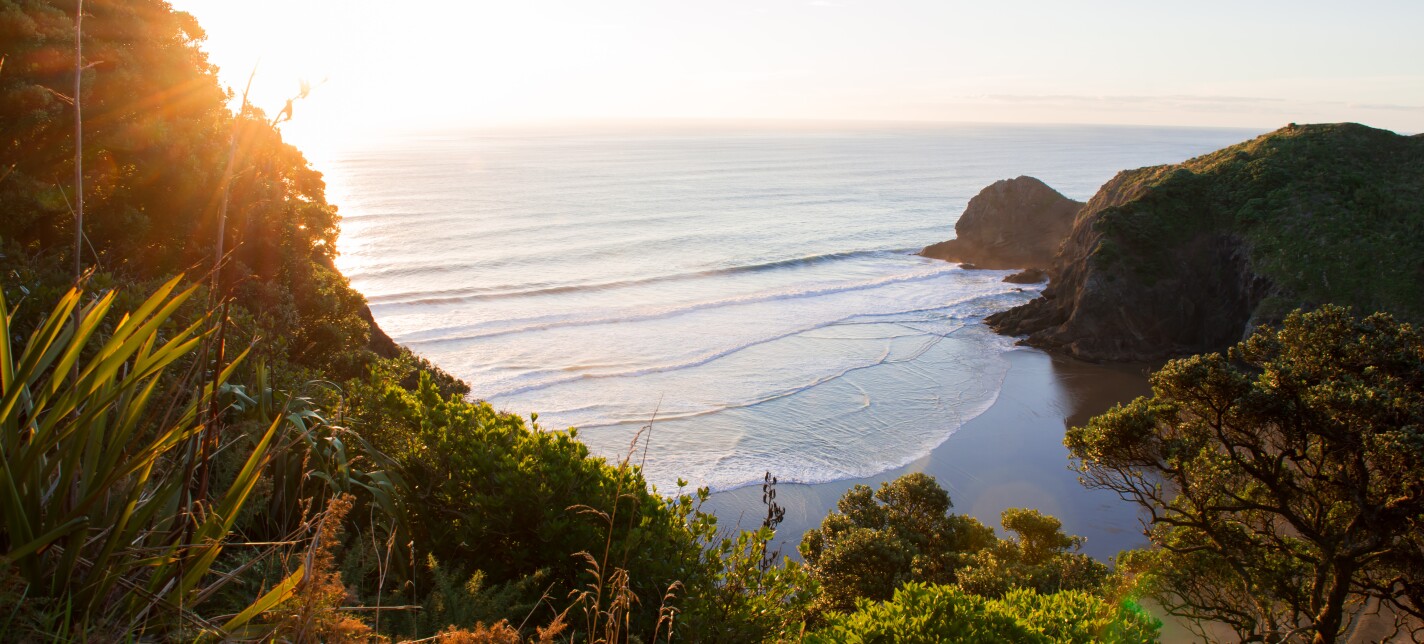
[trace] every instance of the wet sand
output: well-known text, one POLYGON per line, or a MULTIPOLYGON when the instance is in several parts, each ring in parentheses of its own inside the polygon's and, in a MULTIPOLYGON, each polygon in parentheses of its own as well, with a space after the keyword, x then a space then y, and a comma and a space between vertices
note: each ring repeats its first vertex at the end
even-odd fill
MULTIPOLYGON (((1037 508, 1062 520, 1065 532, 1088 537, 1082 551, 1104 561, 1125 549, 1147 546, 1136 505, 1120 500, 1114 493, 1082 487, 1069 465, 1067 449, 1062 445, 1064 430, 1116 405, 1150 393, 1146 381, 1149 365, 1102 365, 1090 364, 1021 347, 1009 353, 1011 364, 999 397, 988 411, 966 424, 930 454, 912 464, 874 477, 814 485, 778 484, 777 502, 786 508, 786 517, 777 534, 782 553, 798 558, 794 548, 806 530, 816 527, 846 490, 859 483, 875 488, 906 473, 921 471, 933 475, 950 493, 956 512, 970 514, 1005 536, 998 519, 1001 510, 1012 507, 1037 508)), ((764 513, 759 485, 712 495, 707 505, 725 526, 757 527, 764 513)), ((1159 607, 1149 603, 1148 608, 1164 622, 1160 641, 1169 644, 1198 641, 1183 621, 1165 616, 1159 607)), ((1387 619, 1366 620, 1344 639, 1352 644, 1383 641, 1389 631, 1387 619)), ((1226 641, 1235 636, 1223 626, 1209 627, 1214 637, 1226 641)))
MULTIPOLYGON (((1061 442, 1067 426, 1084 424, 1090 417, 1148 392, 1146 365, 1095 365, 1026 348, 1017 348, 1008 354, 1011 365, 999 396, 991 408, 962 427, 928 455, 908 465, 873 477, 810 485, 780 483, 777 487, 777 501, 787 512, 776 539, 785 554, 794 556, 795 547, 806 530, 816 528, 843 493, 858 483, 874 487, 910 472, 927 472, 949 491, 956 512, 972 515, 1004 536, 998 517, 1005 508, 1032 507, 1063 520, 1065 533, 1087 537, 1082 551, 1104 561, 1125 549, 1146 545, 1137 508, 1107 491, 1088 489, 1079 484, 1077 473, 1069 469, 1068 452, 1061 442)), ((716 513, 722 526, 758 527, 765 513, 759 485, 713 494, 704 508, 716 513)))

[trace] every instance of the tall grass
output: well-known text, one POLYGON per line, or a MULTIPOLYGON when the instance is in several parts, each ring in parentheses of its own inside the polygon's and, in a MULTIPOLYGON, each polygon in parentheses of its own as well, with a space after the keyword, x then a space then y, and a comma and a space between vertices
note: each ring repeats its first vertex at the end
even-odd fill
MULTIPOLYGON (((637 520, 635 511, 638 497, 634 490, 624 488, 625 483, 641 482, 641 466, 634 466, 631 461, 642 441, 644 460, 656 417, 656 410, 652 419, 635 433, 626 452, 618 464, 611 506, 607 512, 587 505, 570 506, 569 510, 593 517, 606 529, 601 557, 584 550, 573 555, 584 562, 587 581, 583 587, 574 589, 570 595, 572 603, 555 621, 561 621, 565 615, 579 608, 585 616, 584 634, 592 644, 619 644, 633 640, 632 619, 636 605, 642 600, 633 590, 629 567, 631 539, 637 520), (625 548, 615 563, 613 548, 619 520, 619 507, 627 502, 631 510, 624 519, 625 548)), ((671 640, 677 609, 672 605, 685 586, 679 581, 669 585, 662 596, 652 637, 655 643, 665 627, 667 640, 671 640)))

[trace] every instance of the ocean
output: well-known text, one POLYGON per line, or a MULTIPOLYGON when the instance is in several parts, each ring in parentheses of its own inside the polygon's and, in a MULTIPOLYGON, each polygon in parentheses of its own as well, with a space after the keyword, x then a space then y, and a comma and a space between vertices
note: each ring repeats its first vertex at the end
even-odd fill
POLYGON ((508 131, 454 131, 377 140, 323 159, 330 197, 343 214, 339 267, 368 299, 378 322, 394 339, 472 385, 472 396, 551 428, 574 427, 593 453, 643 464, 648 481, 665 493, 684 485, 726 490, 759 482, 768 471, 784 482, 815 483, 872 476, 922 457, 994 402, 1002 386, 1013 341, 990 332, 981 322, 986 315, 1032 299, 1041 289, 1002 282, 1011 271, 968 270, 912 254, 925 245, 953 237, 953 225, 971 197, 997 179, 1034 175, 1073 199, 1086 200, 1118 170, 1183 160, 1254 136, 1243 130, 1079 126, 636 125, 508 131))

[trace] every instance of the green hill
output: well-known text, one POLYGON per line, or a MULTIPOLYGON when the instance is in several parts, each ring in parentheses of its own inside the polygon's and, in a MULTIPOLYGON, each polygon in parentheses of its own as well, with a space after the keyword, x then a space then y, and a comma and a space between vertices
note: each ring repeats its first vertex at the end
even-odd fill
POLYGON ((1183 163, 1124 171, 1105 184, 1082 211, 1049 272, 1053 282, 1041 299, 989 318, 1000 332, 1028 336, 1028 343, 1088 359, 1145 360, 1223 349, 1260 324, 1276 321, 1293 308, 1335 303, 1366 311, 1388 311, 1407 321, 1424 321, 1424 144, 1424 136, 1405 136, 1356 124, 1294 125, 1183 163))

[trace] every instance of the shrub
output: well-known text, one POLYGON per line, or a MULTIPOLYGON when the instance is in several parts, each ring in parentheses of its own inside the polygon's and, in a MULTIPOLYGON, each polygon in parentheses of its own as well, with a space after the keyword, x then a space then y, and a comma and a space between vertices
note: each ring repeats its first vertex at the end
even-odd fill
POLYGON ((850 610, 858 599, 888 600, 897 587, 906 582, 953 583, 957 569, 973 554, 994 543, 993 531, 973 518, 949 513, 952 504, 947 493, 929 475, 914 473, 882 485, 877 492, 861 484, 846 493, 818 529, 806 533, 800 548, 812 575, 823 588, 817 603, 819 609, 850 610))
POLYGON ((1131 604, 1114 605, 1096 596, 1077 590, 1044 595, 1025 589, 1014 590, 1000 599, 990 599, 969 593, 955 586, 909 583, 900 588, 889 601, 875 602, 861 600, 854 613, 834 613, 828 616, 826 627, 808 635, 803 641, 808 644, 855 643, 896 643, 907 644, 948 642, 985 643, 1105 643, 1122 644, 1156 642, 1161 624, 1131 604))

